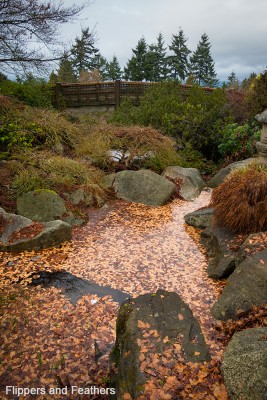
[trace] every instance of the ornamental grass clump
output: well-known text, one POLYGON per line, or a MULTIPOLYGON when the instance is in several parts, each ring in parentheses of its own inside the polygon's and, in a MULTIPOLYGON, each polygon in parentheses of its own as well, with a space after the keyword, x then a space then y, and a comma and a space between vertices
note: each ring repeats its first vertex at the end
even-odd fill
POLYGON ((244 168, 233 171, 223 183, 212 192, 211 204, 215 210, 214 219, 216 224, 220 226, 225 227, 236 233, 250 233, 263 231, 267 229, 267 165, 252 164, 244 168))

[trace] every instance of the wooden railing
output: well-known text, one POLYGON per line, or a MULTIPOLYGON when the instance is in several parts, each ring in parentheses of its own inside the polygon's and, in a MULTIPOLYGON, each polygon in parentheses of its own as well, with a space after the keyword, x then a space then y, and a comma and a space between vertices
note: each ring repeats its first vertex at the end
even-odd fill
MULTIPOLYGON (((73 107, 96 106, 111 106, 118 107, 123 99, 127 97, 131 99, 132 103, 135 105, 140 105, 140 100, 147 88, 158 83, 152 82, 132 82, 117 80, 116 81, 92 83, 57 83, 54 88, 54 105, 58 108, 63 105, 68 108, 73 107)), ((191 87, 191 85, 181 85, 182 92, 186 94, 191 87)), ((203 88, 207 94, 212 93, 214 88, 203 88)))

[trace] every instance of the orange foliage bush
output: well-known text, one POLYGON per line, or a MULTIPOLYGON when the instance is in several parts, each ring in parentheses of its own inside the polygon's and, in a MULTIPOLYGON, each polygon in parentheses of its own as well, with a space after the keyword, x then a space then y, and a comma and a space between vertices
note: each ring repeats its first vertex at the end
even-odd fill
POLYGON ((245 168, 233 171, 223 183, 212 192, 211 204, 215 209, 214 219, 216 224, 227 228, 238 233, 248 233, 259 232, 267 229, 267 167, 253 164, 245 168))

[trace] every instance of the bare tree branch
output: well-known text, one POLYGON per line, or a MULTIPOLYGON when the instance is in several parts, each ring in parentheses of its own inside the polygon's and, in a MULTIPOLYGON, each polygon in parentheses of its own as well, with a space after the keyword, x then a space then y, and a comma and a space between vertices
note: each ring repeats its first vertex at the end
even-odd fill
POLYGON ((54 54, 56 48, 59 44, 59 29, 60 25, 70 22, 78 18, 81 11, 90 4, 87 0, 81 5, 73 5, 65 8, 62 1, 55 2, 46 0, 2 0, 0 4, 1 9, 0 18, 0 68, 6 71, 11 70, 15 71, 24 70, 28 68, 27 66, 37 68, 48 62, 59 60, 60 57, 54 54), (42 48, 44 45, 46 50, 44 55, 42 48))

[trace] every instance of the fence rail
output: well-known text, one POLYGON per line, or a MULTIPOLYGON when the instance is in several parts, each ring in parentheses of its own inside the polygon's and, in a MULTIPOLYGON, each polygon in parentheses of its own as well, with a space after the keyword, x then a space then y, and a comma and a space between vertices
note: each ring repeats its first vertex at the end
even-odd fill
MULTIPOLYGON (((144 94, 147 88, 158 83, 152 82, 132 82, 117 80, 117 81, 92 83, 56 83, 54 90, 54 105, 59 108, 63 103, 67 108, 72 107, 97 106, 111 106, 118 107, 123 99, 127 97, 131 100, 134 105, 139 105, 141 98, 144 94)), ((191 87, 191 85, 181 85, 182 91, 185 95, 191 87)), ((204 87, 203 90, 208 94, 212 93, 213 88, 204 87)))

